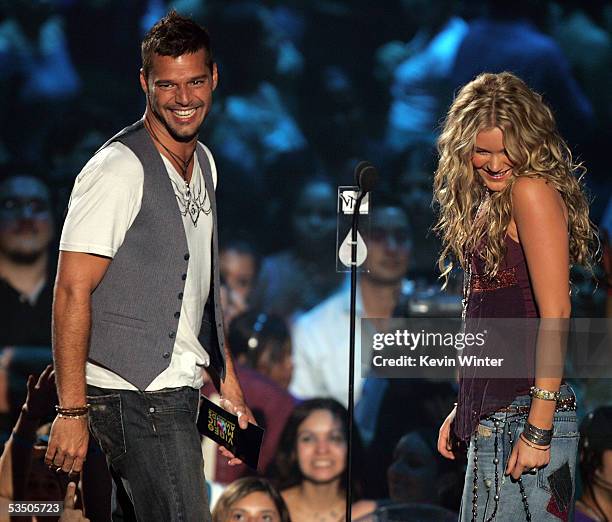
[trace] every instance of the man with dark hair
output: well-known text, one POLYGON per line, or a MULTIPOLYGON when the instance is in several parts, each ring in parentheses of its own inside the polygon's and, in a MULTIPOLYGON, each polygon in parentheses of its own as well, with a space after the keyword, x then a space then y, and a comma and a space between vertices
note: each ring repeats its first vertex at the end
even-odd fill
MULTIPOLYGON (((344 285, 341 289, 298 318, 292 328, 292 339, 295 369, 289 390, 294 396, 304 399, 315 397, 331 397, 346 405, 348 401, 348 383, 349 365, 347 349, 349 342, 349 285, 344 285)), ((405 279, 409 266, 412 241, 411 227, 408 216, 399 204, 381 194, 372 212, 372 225, 367 243, 366 271, 360 274, 356 305, 357 317, 391 318, 400 300, 408 299, 414 289, 413 282, 405 279)), ((355 371, 358 376, 362 368, 360 327, 356 329, 356 345, 355 371)), ((355 382, 355 401, 360 401, 364 379, 357 378, 355 382)))
MULTIPOLYGON (((224 341, 221 309, 215 197, 216 169, 210 152, 196 137, 210 109, 218 77, 206 31, 190 20, 172 12, 153 27, 143 40, 140 82, 147 100, 144 118, 112 137, 91 159, 76 178, 60 243, 60 257, 54 297, 53 346, 59 401, 58 414, 52 426, 46 462, 67 472, 80 472, 89 441, 88 420, 91 433, 104 452, 114 477, 124 485, 139 521, 210 521, 200 442, 195 423, 203 368, 207 369, 221 391, 223 407, 238 415, 242 429, 254 418, 248 409, 224 341)), ((228 452, 224 452, 233 465, 241 462, 228 452)))
POLYGON ((54 259, 50 263, 49 248, 54 236, 54 223, 51 205, 51 195, 49 189, 43 181, 30 175, 14 175, 0 181, 0 307, 3 311, 0 317, 0 347, 11 345, 50 346, 51 285, 49 281, 50 265, 56 263, 54 259))

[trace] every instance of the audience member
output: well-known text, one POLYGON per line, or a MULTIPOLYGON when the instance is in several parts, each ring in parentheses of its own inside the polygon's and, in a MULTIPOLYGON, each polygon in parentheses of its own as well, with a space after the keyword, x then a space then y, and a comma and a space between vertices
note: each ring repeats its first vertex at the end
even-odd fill
POLYGON ((612 406, 605 406, 596 409, 585 418, 580 427, 579 466, 583 493, 576 503, 575 522, 612 522, 612 406))
POLYGON ((51 308, 53 279, 50 275, 53 269, 49 256, 49 247, 54 235, 54 225, 52 215, 50 191, 42 180, 28 175, 17 175, 5 179, 0 184, 0 307, 3 311, 0 315, 0 346, 15 345, 34 345, 51 347, 51 308))
POLYGON ((435 432, 429 429, 408 432, 400 439, 393 453, 393 460, 387 470, 387 478, 389 497, 377 501, 377 510, 365 517, 358 522, 374 522, 392 520, 410 520, 444 522, 452 522, 456 521, 463 486, 462 467, 456 463, 449 464, 436 456, 435 439, 435 432))
POLYGON ((222 294, 222 303, 224 315, 225 325, 229 325, 235 316, 247 310, 250 296, 258 274, 260 262, 259 254, 249 242, 240 240, 233 240, 223 243, 220 248, 219 258, 221 279, 224 284, 224 290, 222 294))
MULTIPOLYGON (((266 430, 260 454, 258 470, 264 472, 274 457, 282 431, 293 409, 295 400, 286 390, 291 377, 291 349, 289 332, 282 318, 252 311, 244 313, 234 318, 229 327, 227 341, 235 362, 235 369, 243 390, 248 405, 260 426, 266 430)), ((238 478, 253 473, 244 464, 237 466, 229 466, 226 460, 214 454, 215 464, 207 463, 210 469, 214 469, 214 474, 207 477, 221 483, 227 484, 238 478)), ((207 383, 201 391, 212 400, 217 396, 212 383, 207 383)))
POLYGON ((387 471, 387 478, 390 500, 395 503, 422 503, 436 505, 457 513, 459 508, 463 486, 463 475, 461 466, 440 457, 435 447, 436 435, 435 431, 430 429, 424 429, 409 432, 400 439, 395 448, 392 462, 387 471))
POLYGON ((414 278, 417 290, 433 284, 437 286, 436 275, 432 269, 436 262, 440 244, 434 234, 429 232, 435 217, 431 204, 432 196, 433 173, 435 169, 435 160, 434 147, 429 142, 422 142, 411 145, 399 156, 391 167, 394 173, 391 183, 391 191, 397 195, 403 207, 411 218, 411 224, 413 232, 413 246, 410 267, 410 275, 414 278))
MULTIPOLYGON (((346 509, 345 490, 346 486, 347 442, 349 428, 347 410, 335 400, 322 398, 305 401, 296 407, 289 420, 283 433, 271 476, 275 481, 287 505, 293 522, 304 522, 314 520, 341 520, 346 509)), ((353 434, 353 456, 352 465, 353 497, 356 502, 352 505, 352 517, 356 518, 374 510, 374 502, 361 500, 361 477, 360 442, 357 430, 353 434)))
POLYGON ((19 408, 25 397, 25 380, 30 373, 40 373, 51 360, 51 308, 53 279, 50 275, 53 269, 48 250, 54 234, 49 188, 39 179, 26 175, 15 175, 0 181, 0 311, 0 348, 2 355, 0 386, 0 446, 4 441, 19 414, 19 408))
MULTIPOLYGON (((83 516, 81 510, 74 507, 74 498, 76 486, 73 482, 67 485, 67 476, 58 476, 44 465, 44 448, 36 448, 37 431, 41 423, 52 411, 52 406, 56 401, 54 374, 49 364, 37 379, 31 374, 27 380, 27 396, 16 424, 0 458, 0 522, 8 522, 8 503, 12 501, 58 501, 65 498, 64 512, 59 518, 59 522, 89 522, 83 516)), ((38 518, 34 517, 26 517, 33 522, 38 518)))
POLYGON ((291 522, 286 504, 281 496, 277 491, 266 479, 257 477, 246 477, 235 481, 227 487, 217 502, 212 513, 212 522, 291 522))
MULTIPOLYGON (((349 286, 345 286, 297 320, 292 331, 294 354, 294 372, 290 391, 299 398, 309 398, 317 396, 332 397, 344 405, 348 404, 348 356, 350 311, 349 286)), ((411 246, 411 235, 408 217, 398 204, 393 202, 387 203, 379 199, 372 212, 372 223, 370 236, 367 242, 368 256, 365 262, 366 271, 360 274, 357 302, 357 317, 390 318, 399 301, 412 293, 412 283, 404 280, 409 266, 411 246)), ((360 328, 356 328, 356 343, 355 376, 361 375, 362 364, 360 328)), ((360 399, 363 382, 358 377, 355 382, 355 401, 360 399)))
POLYGON ((242 365, 254 369, 275 383, 280 387, 286 390, 291 380, 293 369, 291 342, 289 331, 285 322, 281 317, 252 311, 237 316, 230 325, 228 339, 229 346, 235 361, 242 365))
POLYGON ((291 248, 264 258, 256 287, 253 293, 252 304, 253 308, 282 316, 290 321, 302 312, 308 310, 324 299, 338 287, 342 277, 335 271, 335 263, 336 189, 327 178, 311 177, 292 187, 289 210, 291 217, 287 240, 292 244, 291 248))

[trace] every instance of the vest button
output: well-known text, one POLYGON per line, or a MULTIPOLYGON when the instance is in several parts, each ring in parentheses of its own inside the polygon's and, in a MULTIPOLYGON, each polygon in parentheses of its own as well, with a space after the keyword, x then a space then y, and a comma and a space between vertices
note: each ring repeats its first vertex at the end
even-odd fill
POLYGON ((178 295, 178 299, 181 300, 183 299, 183 292, 180 292, 178 295))
POLYGON ((164 352, 163 354, 163 358, 168 359, 170 357, 170 353, 168 352, 164 352))
POLYGON ((185 274, 182 274, 181 278, 184 282, 186 280, 187 276, 188 275, 184 273, 185 274))
POLYGON ((154 413, 155 412, 155 408, 154 407, 150 407, 149 410, 150 413, 154 413))
POLYGON ((180 311, 179 313, 178 311, 174 313, 174 317, 178 319, 180 316, 180 311))
POLYGON ((187 252, 184 256, 184 258, 186 261, 189 260, 190 256, 189 252, 188 254, 187 252))
POLYGON ((175 332, 173 331, 169 333, 169 338, 171 338, 171 339, 175 337, 175 332))

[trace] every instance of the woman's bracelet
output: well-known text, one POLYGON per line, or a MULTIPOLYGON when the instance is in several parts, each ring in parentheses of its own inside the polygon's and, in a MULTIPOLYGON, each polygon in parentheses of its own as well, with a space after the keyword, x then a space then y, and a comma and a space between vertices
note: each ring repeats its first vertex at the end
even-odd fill
POLYGON ((560 392, 557 391, 555 392, 532 386, 530 389, 530 394, 532 398, 535 398, 548 401, 558 401, 560 397, 560 392))
POLYGON ((542 451, 546 451, 550 449, 550 445, 544 446, 533 444, 528 440, 524 437, 524 433, 521 433, 519 437, 526 444, 530 447, 537 450, 542 451))
POLYGON ((526 421, 525 423, 525 427, 522 433, 525 439, 536 445, 541 446, 545 446, 550 445, 553 435, 553 429, 542 429, 537 427, 526 421))

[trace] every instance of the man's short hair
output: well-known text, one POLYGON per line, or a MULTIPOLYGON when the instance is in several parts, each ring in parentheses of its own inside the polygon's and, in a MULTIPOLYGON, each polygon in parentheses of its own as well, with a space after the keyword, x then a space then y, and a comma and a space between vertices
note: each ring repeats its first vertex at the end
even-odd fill
POLYGON ((147 78, 151 70, 154 54, 176 58, 185 54, 192 54, 204 49, 206 53, 206 64, 212 72, 213 60, 210 38, 207 30, 189 18, 179 15, 176 11, 172 10, 154 25, 144 37, 141 48, 142 62, 142 67, 145 78, 147 78))

